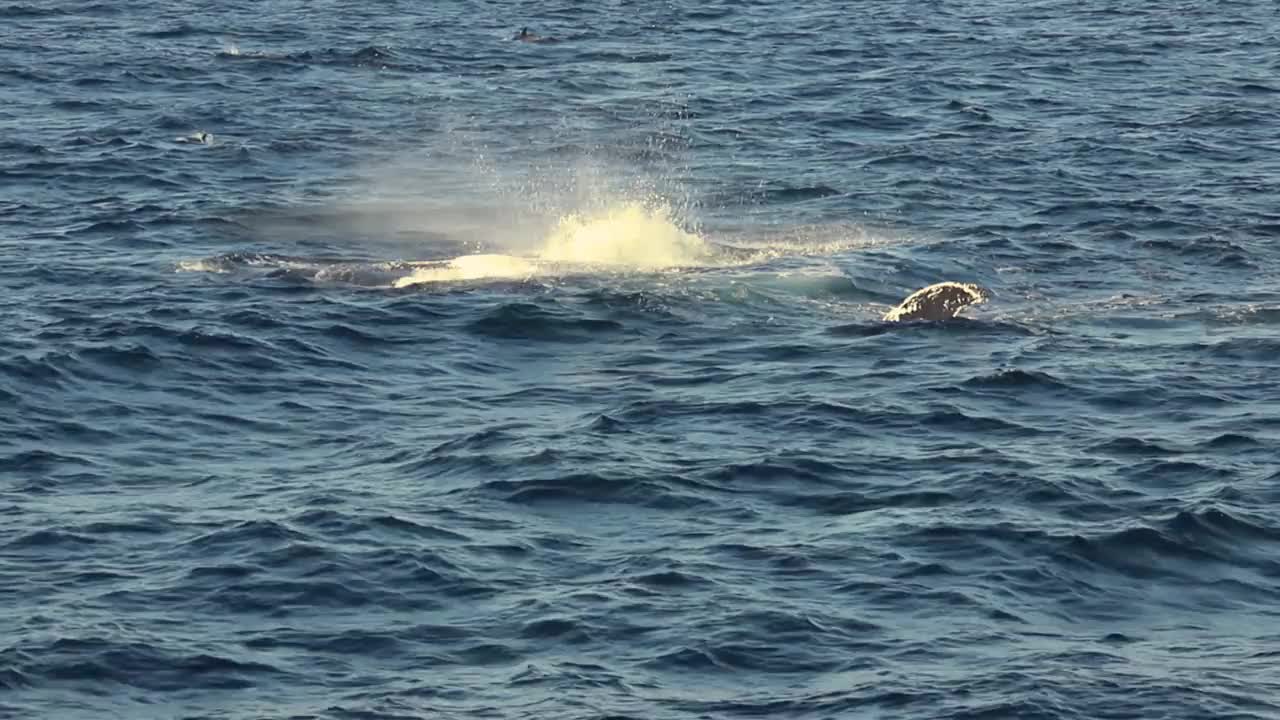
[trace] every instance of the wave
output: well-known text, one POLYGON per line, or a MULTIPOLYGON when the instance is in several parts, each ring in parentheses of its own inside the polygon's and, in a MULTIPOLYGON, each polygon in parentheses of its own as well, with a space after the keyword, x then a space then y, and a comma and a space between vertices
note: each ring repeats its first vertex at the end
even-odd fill
POLYGON ((623 330, 623 325, 613 320, 592 318, 553 312, 528 303, 514 303, 503 305, 468 325, 469 329, 476 334, 494 337, 513 339, 579 341, 605 334, 617 333, 623 330))
POLYGON ((6 4, 0 7, 0 17, 15 19, 20 19, 52 17, 71 13, 68 9, 28 4, 6 4))
MULTIPOLYGON (((345 66, 362 69, 414 71, 421 72, 436 69, 431 66, 421 66, 404 60, 401 54, 387 47, 366 46, 353 51, 340 49, 309 50, 284 53, 242 49, 237 43, 225 43, 215 56, 221 59, 244 62, 259 62, 268 64, 345 66)), ((176 37, 195 33, 199 30, 186 25, 170 30, 155 31, 161 33, 173 33, 176 37)), ((164 34, 160 37, 171 37, 164 34)))
POLYGON ((508 502, 523 505, 574 503, 622 504, 659 509, 673 510, 712 506, 711 502, 689 491, 696 485, 678 477, 652 478, 621 477, 591 472, 581 472, 550 479, 535 479, 519 481, 488 481, 476 488, 465 490, 469 494, 496 494, 508 502))
POLYGON ((0 653, 0 662, 8 666, 10 679, 22 685, 35 684, 40 681, 69 682, 108 687, 121 686, 153 692, 182 692, 197 688, 209 690, 241 690, 254 687, 266 677, 278 678, 288 674, 279 668, 259 661, 173 648, 141 641, 124 641, 111 638, 90 636, 82 638, 66 637, 42 643, 24 642, 0 653))

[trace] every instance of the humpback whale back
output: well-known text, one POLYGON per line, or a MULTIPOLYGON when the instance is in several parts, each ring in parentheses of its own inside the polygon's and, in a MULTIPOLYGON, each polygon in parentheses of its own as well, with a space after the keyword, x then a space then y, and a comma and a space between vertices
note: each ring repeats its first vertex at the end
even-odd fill
POLYGON ((943 320, 953 318, 962 310, 970 305, 983 303, 991 296, 990 291, 976 284, 951 282, 942 282, 919 289, 882 317, 886 321, 932 320, 943 320))

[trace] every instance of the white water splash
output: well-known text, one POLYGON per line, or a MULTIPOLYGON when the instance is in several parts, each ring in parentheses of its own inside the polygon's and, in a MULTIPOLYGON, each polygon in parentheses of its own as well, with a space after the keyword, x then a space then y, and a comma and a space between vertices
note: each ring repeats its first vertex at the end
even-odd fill
POLYGON ((550 232, 539 249, 528 257, 497 254, 483 254, 464 256, 418 268, 413 274, 395 281, 395 287, 404 287, 416 284, 492 278, 515 278, 528 277, 568 266, 584 269, 603 266, 610 270, 638 270, 649 271, 714 263, 716 258, 711 246, 700 236, 683 230, 672 220, 666 207, 648 207, 638 203, 624 203, 592 214, 575 213, 563 217, 550 232))
POLYGON ((671 220, 669 210, 664 207, 650 208, 633 203, 611 208, 594 215, 573 214, 562 218, 548 238, 540 254, 542 259, 554 262, 615 265, 633 268, 659 268, 705 264, 712 259, 713 252, 704 239, 681 229, 671 220))

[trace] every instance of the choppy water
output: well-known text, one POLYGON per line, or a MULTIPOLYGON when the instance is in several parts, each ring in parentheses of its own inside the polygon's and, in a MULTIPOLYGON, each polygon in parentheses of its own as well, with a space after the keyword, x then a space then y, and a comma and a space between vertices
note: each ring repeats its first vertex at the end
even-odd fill
POLYGON ((1270 2, 661 2, 98 3, 41 0, 0 6, 0 717, 21 718, 844 718, 1259 718, 1280 716, 1280 381, 1277 12, 1270 2), (880 314, 914 288, 943 279, 982 283, 996 296, 955 323, 881 323, 880 314), (511 42, 523 25, 559 43, 511 42))

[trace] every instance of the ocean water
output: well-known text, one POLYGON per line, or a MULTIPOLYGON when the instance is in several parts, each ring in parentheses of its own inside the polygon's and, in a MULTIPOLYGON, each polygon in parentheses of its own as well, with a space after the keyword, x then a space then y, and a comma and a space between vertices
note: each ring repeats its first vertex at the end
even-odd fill
POLYGON ((0 718, 1280 718, 1280 204, 1280 19, 1272 2, 1046 0, 534 2, 229 2, 0 0, 0 718), (880 316, 915 288, 943 280, 981 283, 993 297, 952 322, 883 323, 880 316), (555 42, 512 41, 522 26, 555 42))

